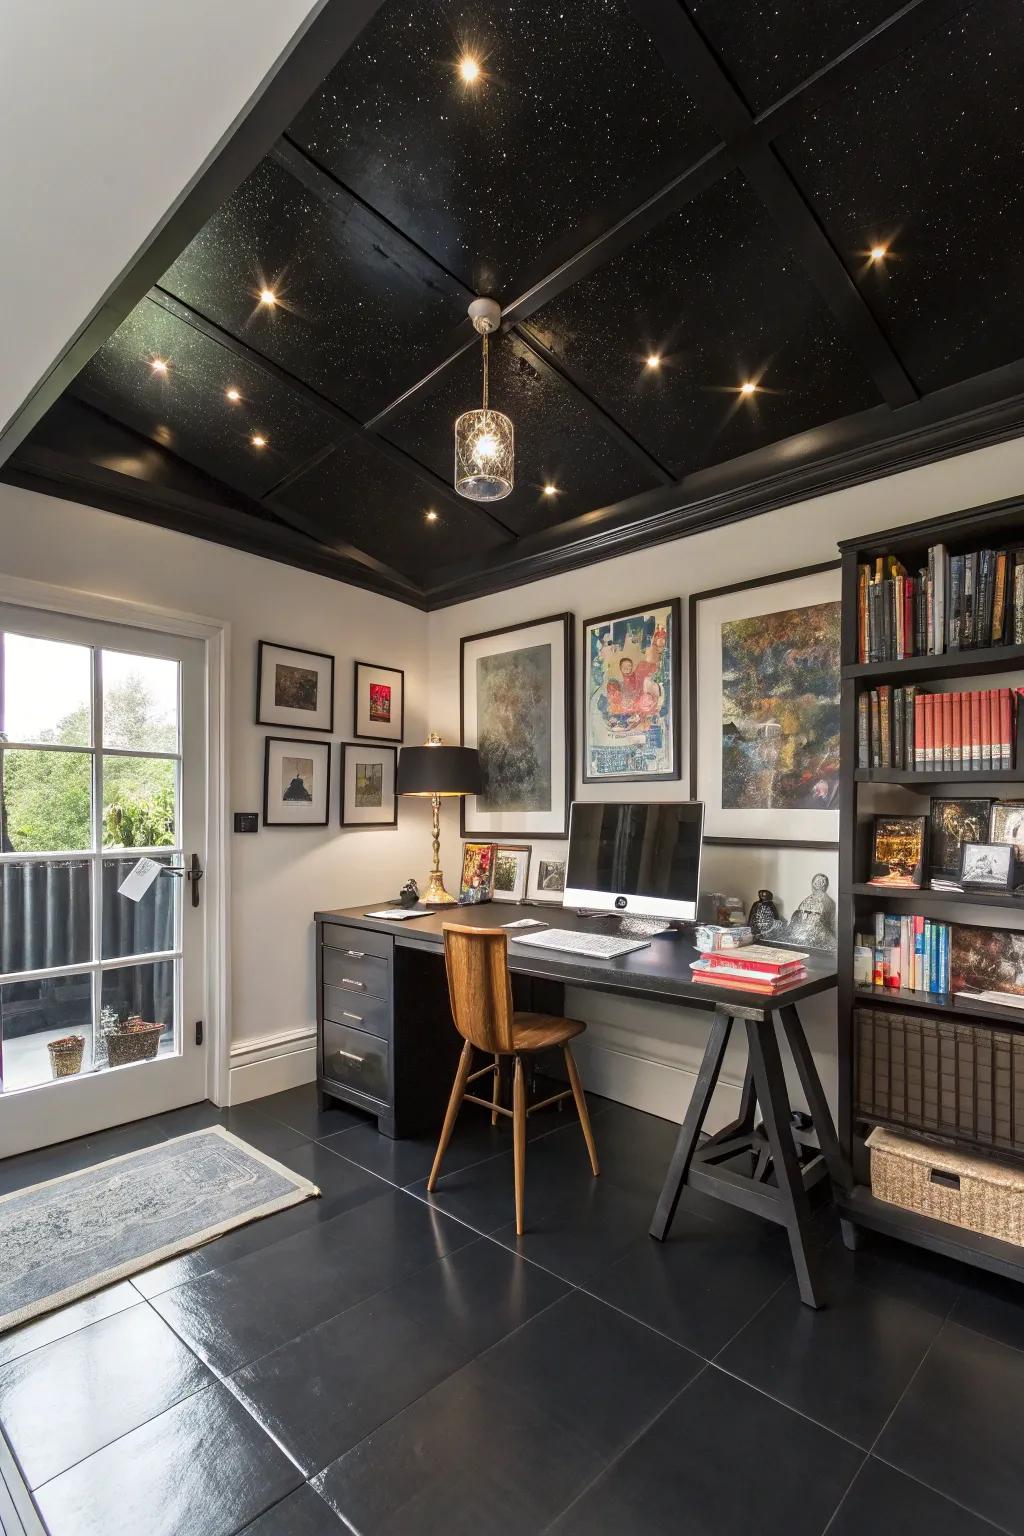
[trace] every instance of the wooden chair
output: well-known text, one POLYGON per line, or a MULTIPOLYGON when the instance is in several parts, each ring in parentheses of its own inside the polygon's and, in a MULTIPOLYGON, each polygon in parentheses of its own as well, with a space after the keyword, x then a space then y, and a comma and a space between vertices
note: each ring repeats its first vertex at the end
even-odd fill
POLYGON ((597 1154, 583 1090, 568 1041, 583 1032, 586 1024, 571 1019, 514 1011, 507 955, 507 934, 503 928, 474 928, 445 923, 443 929, 450 1002, 455 1025, 465 1040, 427 1188, 433 1192, 463 1099, 490 1110, 493 1125, 499 1114, 513 1119, 516 1231, 523 1234, 527 1116, 570 1096, 574 1097, 594 1176, 599 1174, 597 1154), (557 1046, 562 1047, 570 1088, 527 1107, 523 1056, 557 1046), (512 1111, 500 1104, 500 1058, 514 1057, 512 1111), (492 1097, 488 1101, 466 1092, 468 1085, 488 1073, 493 1075, 492 1097), (493 1064, 471 1072, 474 1048, 494 1056, 493 1064))

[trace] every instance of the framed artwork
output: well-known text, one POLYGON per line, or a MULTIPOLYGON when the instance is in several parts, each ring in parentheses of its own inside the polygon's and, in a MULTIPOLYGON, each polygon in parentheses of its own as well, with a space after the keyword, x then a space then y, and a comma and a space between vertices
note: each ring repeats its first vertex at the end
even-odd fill
POLYGON ((960 883, 966 891, 980 891, 1005 892, 1012 890, 1014 873, 1014 848, 1008 844, 979 844, 968 842, 963 844, 960 883))
POLYGON ((923 874, 925 834, 927 819, 923 816, 877 815, 874 820, 870 884, 888 888, 921 889, 923 874))
POLYGON ((353 735, 363 739, 402 742, 404 734, 404 670, 357 661, 354 665, 354 714, 353 735))
POLYGON ((258 646, 256 723, 332 733, 334 726, 334 656, 261 641, 258 646))
POLYGON ((326 826, 328 822, 328 798, 330 777, 331 743, 267 736, 265 745, 263 822, 265 826, 326 826))
MULTIPOLYGON (((988 839, 991 843, 1009 843, 1014 849, 1014 885, 1024 882, 1024 801, 996 801, 991 803, 988 839)), ((980 836, 976 841, 985 841, 980 836)))
POLYGON ((496 846, 495 865, 495 876, 492 900, 519 903, 526 899, 531 850, 530 844, 500 844, 496 846))
POLYGON ((964 991, 979 992, 992 991, 1024 995, 1024 932, 1011 931, 952 924, 950 941, 951 992, 964 991))
POLYGON ((962 858, 961 851, 965 843, 979 844, 988 841, 991 799, 933 797, 930 802, 929 826, 930 830, 930 875, 957 881, 960 875, 962 858))
POLYGON ((538 851, 530 869, 527 893, 529 901, 545 904, 562 905, 562 894, 565 888, 566 867, 568 848, 567 842, 556 846, 547 847, 538 851))
POLYGON ((495 881, 496 845, 492 843, 466 842, 463 848, 463 864, 460 888, 460 900, 467 903, 485 902, 491 899, 495 881))
POLYGON ((676 780, 680 778, 680 601, 676 598, 584 622, 583 781, 587 783, 676 780))
POLYGON ((340 824, 344 827, 397 827, 398 803, 396 791, 397 747, 354 744, 341 744, 340 749, 340 824))
POLYGON ((775 846, 836 847, 838 836, 840 653, 840 576, 838 563, 828 563, 698 594, 692 598, 690 616, 690 794, 705 803, 705 842, 775 846))
POLYGON ((564 614, 461 639, 460 658, 462 744, 479 750, 483 792, 462 798, 462 835, 500 840, 567 836, 573 783, 572 615, 564 614))

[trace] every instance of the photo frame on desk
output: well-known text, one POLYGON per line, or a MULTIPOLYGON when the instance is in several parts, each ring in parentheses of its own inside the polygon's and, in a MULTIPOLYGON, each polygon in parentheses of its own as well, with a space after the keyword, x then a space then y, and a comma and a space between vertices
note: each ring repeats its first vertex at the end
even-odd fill
POLYGON ((567 837, 573 788, 573 616, 566 613, 463 638, 460 643, 460 719, 462 744, 479 750, 484 793, 462 798, 461 829, 464 838, 498 841, 567 837))
POLYGON ((830 562, 699 593, 691 598, 689 634, 690 728, 690 795, 705 803, 705 842, 771 846, 837 848, 839 825, 840 565, 830 562))

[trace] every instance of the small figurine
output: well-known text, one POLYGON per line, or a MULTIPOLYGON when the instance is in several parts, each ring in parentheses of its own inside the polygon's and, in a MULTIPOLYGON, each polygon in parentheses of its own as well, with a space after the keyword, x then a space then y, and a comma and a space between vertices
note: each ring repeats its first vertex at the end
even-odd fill
POLYGON ((788 943, 834 953, 837 947, 836 928, 836 906, 834 900, 827 895, 829 880, 825 874, 819 873, 812 878, 812 890, 800 903, 781 933, 777 932, 775 936, 788 943))
POLYGON ((418 885, 415 879, 410 878, 402 888, 399 894, 399 902, 402 907, 412 907, 416 905, 419 899, 419 890, 418 885))
POLYGON ((779 914, 775 905, 772 890, 762 888, 758 893, 758 898, 751 906, 748 917, 748 922, 754 934, 755 941, 760 941, 767 937, 773 927, 779 920, 779 914))

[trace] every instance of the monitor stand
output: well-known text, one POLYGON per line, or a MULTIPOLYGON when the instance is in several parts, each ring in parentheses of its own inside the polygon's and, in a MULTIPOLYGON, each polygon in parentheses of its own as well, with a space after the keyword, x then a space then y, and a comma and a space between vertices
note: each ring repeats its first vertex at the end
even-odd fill
POLYGON ((651 917, 626 915, 619 918, 619 932, 623 937, 632 938, 653 938, 671 930, 673 926, 672 921, 651 917))

